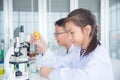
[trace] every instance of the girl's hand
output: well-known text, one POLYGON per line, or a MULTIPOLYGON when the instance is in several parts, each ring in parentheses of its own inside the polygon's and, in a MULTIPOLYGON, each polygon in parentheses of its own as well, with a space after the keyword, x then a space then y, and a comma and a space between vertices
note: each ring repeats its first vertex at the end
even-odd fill
POLYGON ((49 74, 54 70, 54 68, 43 66, 40 68, 40 75, 43 77, 48 78, 49 74))

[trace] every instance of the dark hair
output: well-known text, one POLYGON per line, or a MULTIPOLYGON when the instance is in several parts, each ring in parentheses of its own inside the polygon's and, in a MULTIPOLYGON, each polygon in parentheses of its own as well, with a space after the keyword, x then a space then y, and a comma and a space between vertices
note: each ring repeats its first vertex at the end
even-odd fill
POLYGON ((64 18, 57 20, 55 23, 55 25, 57 25, 64 28, 64 22, 66 18, 64 18))
POLYGON ((98 32, 97 27, 98 27, 96 23, 96 19, 94 15, 88 10, 82 8, 78 8, 80 9, 77 9, 71 12, 67 17, 65 21, 65 23, 70 21, 74 23, 72 24, 76 24, 75 25, 80 27, 81 29, 88 25, 92 26, 91 27, 91 31, 90 35, 92 38, 92 39, 87 48, 85 53, 83 54, 86 55, 87 55, 91 52, 96 48, 99 43, 100 46, 100 43, 97 38, 97 30, 98 32))

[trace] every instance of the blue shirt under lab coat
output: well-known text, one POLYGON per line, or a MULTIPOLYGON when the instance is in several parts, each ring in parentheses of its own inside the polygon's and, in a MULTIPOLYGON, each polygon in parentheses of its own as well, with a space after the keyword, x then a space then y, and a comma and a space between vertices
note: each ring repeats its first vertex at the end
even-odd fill
MULTIPOLYGON (((80 57, 80 50, 82 49, 77 50, 66 56, 62 58, 60 58, 59 63, 58 63, 55 65, 54 66, 56 69, 50 73, 49 78, 51 80, 114 80, 113 75, 111 61, 108 53, 105 48, 101 45, 98 45, 95 50, 90 53, 90 54, 83 57, 80 57)), ((50 54, 51 56, 52 52, 49 50, 48 50, 45 55, 49 56, 50 54), (51 54, 49 53, 51 52, 51 54)))

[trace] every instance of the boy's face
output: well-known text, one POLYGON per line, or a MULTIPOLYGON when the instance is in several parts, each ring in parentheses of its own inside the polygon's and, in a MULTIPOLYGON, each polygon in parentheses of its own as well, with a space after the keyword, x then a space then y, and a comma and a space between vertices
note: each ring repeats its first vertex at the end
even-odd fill
POLYGON ((55 38, 58 44, 58 45, 63 46, 67 43, 65 42, 68 41, 68 37, 69 37, 67 32, 66 32, 64 28, 57 25, 55 27, 55 38))

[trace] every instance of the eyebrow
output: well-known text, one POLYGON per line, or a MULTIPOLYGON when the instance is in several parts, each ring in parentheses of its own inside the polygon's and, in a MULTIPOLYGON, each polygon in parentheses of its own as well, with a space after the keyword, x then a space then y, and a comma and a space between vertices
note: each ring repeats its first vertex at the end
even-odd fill
POLYGON ((68 32, 71 32, 72 30, 73 29, 69 29, 68 32))

